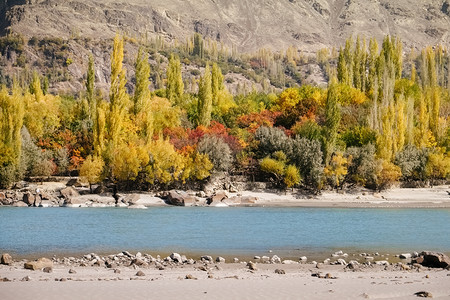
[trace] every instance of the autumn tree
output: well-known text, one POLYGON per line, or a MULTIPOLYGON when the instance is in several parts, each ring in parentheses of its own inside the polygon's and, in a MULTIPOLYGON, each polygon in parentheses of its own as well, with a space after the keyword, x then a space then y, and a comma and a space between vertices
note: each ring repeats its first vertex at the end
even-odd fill
POLYGON ((137 128, 138 126, 139 135, 148 143, 152 136, 153 117, 151 107, 151 96, 149 88, 150 67, 147 53, 145 53, 143 48, 140 48, 136 59, 135 68, 135 74, 136 82, 135 91, 133 99, 134 104, 133 107, 133 111, 137 128))
POLYGON ((86 80, 85 84, 86 88, 86 97, 88 102, 89 108, 89 117, 91 120, 95 117, 96 101, 95 94, 94 96, 95 90, 95 74, 94 59, 92 54, 90 54, 89 57, 88 66, 88 70, 86 76, 86 80))
POLYGON ((12 94, 3 86, 0 91, 0 186, 7 187, 18 178, 17 169, 21 159, 21 131, 24 115, 24 105, 21 91, 17 84, 14 84, 12 94))
POLYGON ((198 125, 209 126, 211 118, 212 106, 213 97, 212 99, 211 75, 210 68, 207 63, 204 74, 200 79, 199 85, 198 100, 198 125))
POLYGON ((166 92, 166 97, 175 105, 181 105, 184 91, 184 84, 182 78, 181 67, 181 63, 179 58, 172 53, 169 59, 169 63, 166 75, 167 79, 166 92))
POLYGON ((89 155, 85 160, 82 165, 80 169, 80 176, 84 181, 88 182, 90 187, 91 192, 92 194, 92 185, 101 181, 102 177, 102 173, 104 165, 104 163, 101 157, 99 156, 93 156, 89 155))
POLYGON ((325 106, 325 123, 324 146, 324 159, 325 165, 328 165, 332 153, 335 149, 336 142, 338 133, 338 129, 340 121, 341 115, 340 106, 338 102, 337 87, 337 83, 335 78, 332 78, 329 85, 327 98, 325 106))

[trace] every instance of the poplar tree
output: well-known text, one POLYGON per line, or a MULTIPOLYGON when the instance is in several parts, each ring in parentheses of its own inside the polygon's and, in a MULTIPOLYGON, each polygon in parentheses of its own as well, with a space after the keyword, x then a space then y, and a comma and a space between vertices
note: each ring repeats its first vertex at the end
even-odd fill
POLYGON ((211 74, 209 64, 207 64, 205 70, 204 76, 200 77, 199 85, 198 100, 198 125, 209 126, 211 118, 212 106, 212 95, 211 78, 211 74))
POLYGON ((95 90, 95 74, 94 59, 92 54, 89 55, 88 68, 86 78, 85 87, 86 85, 86 97, 88 102, 89 110, 89 118, 92 120, 95 115, 96 101, 94 94, 95 90))
POLYGON ((110 99, 110 107, 107 119, 108 141, 113 150, 118 145, 122 129, 123 120, 125 117, 126 108, 128 100, 128 96, 126 92, 126 71, 123 67, 123 59, 124 55, 123 53, 124 41, 123 37, 116 35, 114 40, 113 51, 111 58, 111 76, 110 99))
POLYGON ((324 157, 325 165, 328 165, 332 153, 335 149, 337 139, 339 123, 340 123, 341 115, 340 106, 338 100, 338 86, 336 78, 333 76, 331 79, 328 90, 327 98, 325 106, 325 124, 324 157))
POLYGON ((181 67, 181 63, 178 57, 173 54, 172 53, 169 59, 169 64, 167 69, 166 78, 167 76, 166 96, 173 104, 177 105, 181 105, 183 95, 184 91, 184 84, 182 78, 181 67))
POLYGON ((143 48, 140 48, 138 54, 135 65, 135 70, 136 82, 135 93, 133 99, 134 103, 133 110, 135 120, 138 131, 147 143, 149 143, 151 139, 152 135, 152 128, 153 122, 151 104, 150 105, 151 96, 149 88, 150 66, 148 62, 148 55, 144 52, 143 48))
POLYGON ((142 111, 146 104, 149 100, 150 96, 149 84, 150 84, 149 80, 150 74, 150 65, 148 61, 148 54, 144 52, 144 48, 140 47, 138 53, 135 64, 135 76, 136 80, 135 91, 133 99, 134 103, 133 109, 133 113, 136 115, 142 111))
POLYGON ((211 82, 211 86, 212 94, 213 102, 212 100, 213 105, 217 105, 218 104, 219 92, 223 90, 224 88, 224 84, 223 82, 224 78, 220 69, 217 64, 218 63, 214 63, 212 69, 211 82))

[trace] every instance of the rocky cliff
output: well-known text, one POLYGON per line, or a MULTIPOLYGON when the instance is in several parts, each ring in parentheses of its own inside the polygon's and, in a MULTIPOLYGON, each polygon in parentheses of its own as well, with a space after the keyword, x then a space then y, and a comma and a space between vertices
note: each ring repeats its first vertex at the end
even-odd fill
POLYGON ((28 37, 37 36, 68 37, 78 35, 94 38, 111 37, 116 31, 122 31, 136 37, 162 35, 169 39, 177 38, 182 41, 194 32, 198 32, 213 39, 237 46, 239 50, 248 51, 263 47, 275 49, 284 49, 291 45, 296 45, 306 50, 315 50, 322 47, 340 45, 350 34, 381 38, 387 34, 401 36, 406 45, 421 46, 440 43, 450 45, 450 0, 247 0, 134 0, 126 1, 104 0, 2 0, 0 6, 4 16, 0 30, 18 32, 28 37))

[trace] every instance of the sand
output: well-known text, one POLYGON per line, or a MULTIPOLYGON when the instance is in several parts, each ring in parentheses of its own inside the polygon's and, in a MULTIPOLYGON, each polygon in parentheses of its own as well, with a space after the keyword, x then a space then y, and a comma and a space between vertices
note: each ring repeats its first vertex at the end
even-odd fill
POLYGON ((38 271, 25 270, 20 262, 12 266, 0 266, 0 278, 7 277, 11 282, 0 282, 0 300, 19 299, 143 299, 332 299, 416 299, 415 292, 425 291, 431 293, 434 299, 450 299, 450 271, 441 269, 415 268, 406 271, 394 266, 379 266, 363 267, 357 271, 347 269, 343 266, 324 265, 319 268, 312 264, 268 264, 258 263, 256 272, 249 270, 245 263, 210 264, 206 266, 209 270, 204 272, 198 268, 201 264, 180 266, 160 270, 152 266, 137 269, 133 267, 119 267, 120 274, 103 267, 71 267, 63 265, 55 265, 51 274, 38 271), (311 275, 319 272, 323 275, 329 274, 336 279, 317 278, 311 275), (286 274, 276 274, 274 269, 283 269, 286 274), (146 276, 139 277, 135 275, 140 269, 146 276), (77 274, 69 274, 70 267, 75 270, 77 274), (21 281, 21 279, 28 276, 31 281, 21 281), (196 279, 185 279, 188 274, 196 279), (59 281, 64 277, 67 281, 59 281), (207 278, 210 274, 214 278, 207 278))
POLYGON ((307 195, 288 192, 270 192, 266 191, 262 192, 246 191, 235 193, 230 193, 230 197, 238 194, 244 196, 252 196, 258 199, 255 206, 300 207, 333 207, 350 208, 354 207, 369 208, 450 208, 450 187, 445 185, 429 188, 394 188, 384 191, 378 193, 367 189, 359 189, 339 191, 324 191, 319 195, 307 195))

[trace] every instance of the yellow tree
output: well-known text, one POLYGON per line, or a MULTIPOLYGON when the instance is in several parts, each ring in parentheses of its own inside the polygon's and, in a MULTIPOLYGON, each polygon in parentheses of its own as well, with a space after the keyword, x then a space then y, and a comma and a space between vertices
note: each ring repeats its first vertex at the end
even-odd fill
POLYGON ((152 136, 152 126, 153 120, 150 102, 151 100, 151 96, 149 88, 150 66, 148 62, 148 55, 144 52, 143 48, 140 48, 138 54, 135 65, 135 72, 136 82, 135 91, 133 99, 134 103, 133 110, 135 122, 140 136, 148 143, 152 136))
POLYGON ((207 63, 205 70, 204 76, 200 78, 199 86, 198 99, 198 125, 202 125, 206 127, 210 124, 212 108, 212 100, 211 75, 210 68, 207 63))
POLYGON ((104 163, 101 157, 99 156, 93 156, 89 155, 83 163, 80 169, 80 176, 83 180, 88 182, 89 183, 91 192, 92 192, 92 185, 101 181, 102 174, 104 165, 104 163))
POLYGON ((182 105, 182 99, 184 91, 184 84, 182 79, 181 66, 180 59, 172 53, 169 59, 169 65, 167 69, 167 75, 166 73, 167 81, 166 92, 166 96, 173 104, 178 105, 182 105))
POLYGON ((110 99, 110 107, 106 122, 108 142, 113 149, 119 144, 122 130, 122 122, 125 117, 126 109, 129 100, 127 95, 125 86, 126 84, 126 71, 123 67, 123 61, 124 53, 123 55, 124 39, 117 34, 114 40, 113 50, 111 58, 111 84, 109 97, 110 99))

